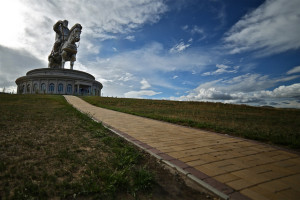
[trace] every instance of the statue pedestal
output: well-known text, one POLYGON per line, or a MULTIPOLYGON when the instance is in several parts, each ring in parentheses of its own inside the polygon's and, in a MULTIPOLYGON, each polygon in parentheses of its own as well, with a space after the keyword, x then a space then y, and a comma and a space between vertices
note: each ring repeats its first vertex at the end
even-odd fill
POLYGON ((15 81, 18 86, 17 93, 20 94, 61 94, 80 95, 84 95, 101 96, 101 90, 103 87, 101 83, 95 80, 95 77, 88 73, 82 71, 66 69, 42 68, 38 69, 35 69, 27 72, 25 76, 20 77, 15 81))

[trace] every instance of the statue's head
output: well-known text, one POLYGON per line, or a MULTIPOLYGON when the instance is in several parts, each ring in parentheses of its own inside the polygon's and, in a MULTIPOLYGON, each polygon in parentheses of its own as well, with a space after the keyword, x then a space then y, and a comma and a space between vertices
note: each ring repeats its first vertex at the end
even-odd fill
POLYGON ((63 21, 63 25, 67 27, 68 26, 68 22, 69 21, 65 20, 63 21))

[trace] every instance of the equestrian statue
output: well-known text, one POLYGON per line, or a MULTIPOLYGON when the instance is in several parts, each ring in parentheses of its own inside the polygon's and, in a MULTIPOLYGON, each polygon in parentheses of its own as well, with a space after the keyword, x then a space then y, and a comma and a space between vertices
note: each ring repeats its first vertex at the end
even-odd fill
POLYGON ((49 60, 48 67, 51 68, 59 68, 64 69, 64 66, 66 61, 70 61, 70 69, 73 69, 74 63, 76 60, 77 49, 78 47, 75 43, 80 41, 80 36, 82 28, 82 26, 78 23, 73 26, 69 31, 68 26, 68 21, 66 20, 63 21, 59 20, 53 27, 53 29, 56 33, 55 42, 52 49, 51 53, 48 57, 48 62, 49 60))

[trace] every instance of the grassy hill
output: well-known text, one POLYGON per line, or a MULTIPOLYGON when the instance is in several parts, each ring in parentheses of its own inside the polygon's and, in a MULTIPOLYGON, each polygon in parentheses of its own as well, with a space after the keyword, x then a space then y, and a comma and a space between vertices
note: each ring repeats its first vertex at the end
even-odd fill
POLYGON ((96 97, 89 96, 81 98, 94 105, 101 107, 132 114, 173 123, 187 126, 209 130, 217 132, 246 138, 274 144, 281 145, 300 150, 300 109, 284 109, 257 107, 243 105, 239 105, 216 103, 192 102, 187 102, 156 100, 135 99, 121 98, 96 97))
POLYGON ((0 94, 0 199, 140 199, 183 199, 204 199, 207 195, 194 190, 186 186, 180 177, 174 175, 159 165, 155 159, 137 149, 102 126, 76 110, 65 101, 64 97, 56 95, 16 95, 0 94))

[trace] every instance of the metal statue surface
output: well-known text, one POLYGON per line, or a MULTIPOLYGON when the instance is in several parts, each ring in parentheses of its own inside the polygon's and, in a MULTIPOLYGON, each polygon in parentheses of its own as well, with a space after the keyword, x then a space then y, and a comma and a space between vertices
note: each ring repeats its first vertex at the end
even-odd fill
POLYGON ((68 21, 66 20, 63 21, 59 20, 53 27, 53 29, 56 33, 55 42, 52 49, 51 53, 48 57, 48 62, 49 60, 48 67, 51 68, 61 68, 63 69, 66 61, 70 61, 70 69, 73 69, 74 63, 76 60, 77 48, 76 42, 80 42, 80 36, 82 28, 82 27, 79 23, 75 24, 69 31, 68 25, 68 21))

